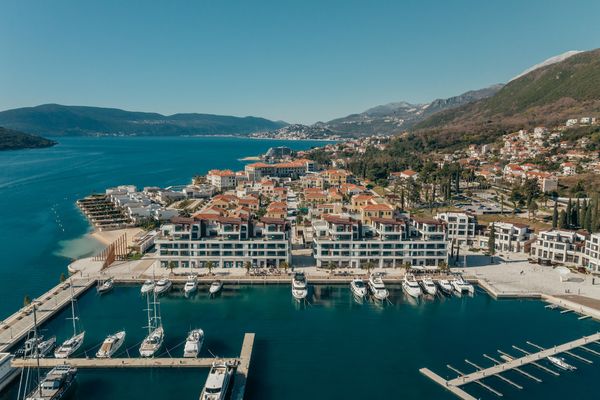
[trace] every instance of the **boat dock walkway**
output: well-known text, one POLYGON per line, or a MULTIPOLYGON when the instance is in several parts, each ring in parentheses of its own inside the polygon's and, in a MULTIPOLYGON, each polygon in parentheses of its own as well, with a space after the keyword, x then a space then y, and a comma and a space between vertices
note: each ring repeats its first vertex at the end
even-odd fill
MULTIPOLYGON (((584 361, 583 357, 576 355, 570 351, 576 348, 588 349, 584 346, 600 340, 600 332, 568 342, 546 349, 528 342, 531 345, 540 351, 534 352, 524 352, 525 356, 519 357, 505 356, 502 363, 495 360, 496 364, 487 368, 482 368, 478 366, 475 372, 465 374, 460 373, 458 377, 448 380, 444 379, 427 368, 423 368, 418 370, 423 374, 453 393, 458 397, 465 400, 474 400, 475 398, 464 391, 461 386, 471 383, 477 383, 489 390, 499 397, 503 395, 480 381, 483 379, 494 376, 504 380, 499 374, 511 370, 516 370, 521 373, 520 367, 530 364, 540 366, 538 362, 549 357, 561 353, 567 354, 580 361, 584 361)), ((456 369, 448 365, 448 368, 456 372, 456 369)), ((584 362, 591 363, 589 359, 584 362)), ((466 362, 473 366, 473 363, 466 362)), ((536 381, 541 382, 538 378, 536 381)))
MULTIPOLYGON (((70 303, 71 297, 71 292, 70 287, 73 286, 73 291, 75 299, 82 294, 96 283, 96 279, 92 278, 78 278, 72 277, 62 282, 34 300, 37 307, 37 321, 39 325, 49 319, 55 314, 70 303)), ((34 326, 33 317, 33 303, 24 307, 0 323, 0 352, 6 351, 23 339, 30 333, 34 326)))

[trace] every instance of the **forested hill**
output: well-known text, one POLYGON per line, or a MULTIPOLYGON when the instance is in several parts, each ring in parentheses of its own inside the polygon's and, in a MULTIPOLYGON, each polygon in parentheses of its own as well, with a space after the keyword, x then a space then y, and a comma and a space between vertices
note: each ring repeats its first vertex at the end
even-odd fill
POLYGON ((29 148, 40 148, 54 146, 56 142, 42 137, 0 127, 0 150, 13 150, 29 148))

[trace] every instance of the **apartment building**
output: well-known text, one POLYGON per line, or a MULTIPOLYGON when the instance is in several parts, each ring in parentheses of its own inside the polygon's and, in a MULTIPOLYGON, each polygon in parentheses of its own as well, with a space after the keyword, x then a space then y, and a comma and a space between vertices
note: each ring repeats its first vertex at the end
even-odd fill
POLYGON ((475 216, 467 213, 451 212, 447 212, 443 213, 438 213, 435 218, 446 223, 447 229, 448 239, 457 241, 459 245, 465 244, 470 245, 474 243, 477 221, 475 216))
POLYGON ((600 232, 590 234, 590 237, 586 241, 585 246, 583 252, 583 265, 592 273, 596 274, 600 274, 600 232))
POLYGON ((315 165, 314 161, 306 159, 300 159, 291 162, 271 164, 260 162, 249 164, 245 166, 245 171, 246 175, 250 181, 258 181, 268 177, 288 178, 297 179, 302 176, 315 171, 315 165))
POLYGON ((208 172, 206 177, 208 182, 218 190, 221 191, 232 189, 236 187, 236 175, 233 171, 229 170, 216 170, 216 169, 208 172))
MULTIPOLYGON (((495 247, 496 251, 519 253, 528 252, 530 241, 532 237, 532 233, 530 227, 524 224, 503 222, 495 222, 494 224, 495 236, 495 247)), ((489 237, 491 226, 491 223, 490 225, 487 232, 489 237)))
POLYGON ((189 218, 177 217, 161 227, 159 236, 155 241, 157 256, 162 267, 174 266, 179 267, 204 268, 209 261, 213 263, 215 267, 232 268, 242 268, 248 262, 257 267, 279 267, 282 262, 290 263, 290 226, 284 219, 263 218, 258 221, 229 217, 213 216, 215 217, 189 218))
POLYGON ((585 245, 586 236, 580 232, 552 229, 554 230, 544 231, 540 232, 535 243, 532 244, 531 252, 531 256, 537 259, 541 262, 548 262, 574 264, 578 265, 582 263, 582 251, 585 245))

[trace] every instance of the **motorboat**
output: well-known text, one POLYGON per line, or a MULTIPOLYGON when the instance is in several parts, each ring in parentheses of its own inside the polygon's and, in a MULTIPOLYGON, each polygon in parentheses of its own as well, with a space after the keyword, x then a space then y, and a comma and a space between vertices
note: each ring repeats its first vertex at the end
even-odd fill
POLYGON ((108 292, 112 290, 114 286, 114 280, 111 278, 102 282, 98 281, 97 292, 99 294, 103 294, 108 292))
POLYGON ((388 298, 389 292, 386 288, 382 278, 380 274, 371 274, 368 281, 368 287, 373 297, 377 300, 383 301, 388 298))
POLYGON ((350 286, 351 291, 353 295, 359 299, 363 299, 366 295, 367 293, 367 289, 365 285, 363 280, 361 279, 356 278, 351 281, 350 286))
POLYGON ((417 298, 419 298, 422 294, 422 290, 414 276, 414 275, 410 274, 406 274, 403 280, 402 285, 403 288, 406 293, 412 297, 417 298))
POLYGON ((452 286, 457 293, 462 294, 474 294, 475 291, 474 286, 463 279, 461 275, 451 281, 452 286))
POLYGON ((125 340, 126 335, 126 331, 121 331, 114 334, 109 335, 103 342, 99 350, 97 351, 96 356, 98 358, 111 358, 118 350, 123 344, 125 340))
POLYGON ((184 352, 183 357, 188 358, 195 358, 199 355, 204 339, 204 333, 202 329, 193 329, 188 334, 184 348, 184 352))
POLYGON ((141 294, 144 295, 149 293, 153 291, 155 287, 155 281, 149 279, 145 281, 140 290, 141 294))
POLYGON ((73 329, 73 336, 65 341, 65 342, 54 351, 54 357, 62 359, 67 358, 74 354, 81 346, 83 343, 85 335, 85 331, 79 332, 78 331, 76 322, 80 319, 75 315, 75 301, 74 297, 73 288, 71 284, 71 317, 73 329))
POLYGON ((172 286, 172 282, 168 279, 164 278, 157 281, 154 287, 154 293, 157 295, 161 295, 166 293, 170 290, 172 286))
POLYGON ((437 288, 432 278, 428 277, 422 278, 421 285, 425 293, 427 293, 427 294, 435 297, 437 294, 437 288))
POLYGON ((443 294, 451 295, 453 290, 453 287, 450 281, 446 279, 441 279, 436 282, 441 292, 445 293, 443 294))
POLYGON ((210 295, 214 295, 221 291, 223 286, 223 285, 222 281, 218 280, 216 280, 212 282, 209 288, 209 293, 210 295))
POLYGON ((550 356, 546 358, 554 365, 561 369, 569 371, 575 370, 578 369, 574 366, 566 362, 564 358, 560 357, 550 356))
POLYGON ((304 272, 296 272, 292 279, 292 294, 294 298, 298 300, 302 300, 306 298, 308 293, 307 282, 304 272))
POLYGON ((191 295, 197 291, 198 287, 197 277, 194 275, 190 275, 187 280, 184 286, 184 294, 186 297, 191 295))
POLYGON ((200 396, 200 400, 223 400, 226 398, 229 385, 235 369, 235 365, 230 363, 222 363, 216 364, 215 362, 212 366, 203 389, 200 396))
POLYGON ((20 357, 31 358, 38 356, 41 358, 43 358, 49 354, 56 345, 56 336, 53 336, 46 340, 43 340, 43 335, 38 337, 34 337, 26 340, 23 347, 16 352, 15 354, 20 357), (37 353, 35 352, 37 347, 37 353))
POLYGON ((65 398, 69 391, 76 377, 77 369, 69 365, 59 365, 50 370, 44 377, 32 392, 27 395, 26 400, 59 400, 65 398))

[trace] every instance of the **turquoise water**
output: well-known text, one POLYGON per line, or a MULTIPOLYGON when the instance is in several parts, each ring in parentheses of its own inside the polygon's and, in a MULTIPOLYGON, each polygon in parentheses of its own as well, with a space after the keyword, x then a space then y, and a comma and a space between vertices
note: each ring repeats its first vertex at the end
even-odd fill
MULTIPOLYGON (((181 344, 190 328, 199 326, 207 332, 203 355, 237 356, 245 332, 256 332, 256 338, 248 386, 248 399, 453 399, 451 395, 419 374, 418 368, 427 367, 448 379, 455 376, 444 366, 448 363, 465 372, 474 370, 463 362, 465 358, 483 366, 490 366, 481 354, 497 355, 497 348, 516 355, 511 345, 524 346, 527 339, 543 346, 550 346, 597 331, 600 325, 590 320, 578 321, 576 316, 547 310, 540 301, 495 301, 481 293, 472 298, 449 298, 412 303, 396 288, 392 290, 392 305, 355 304, 345 286, 321 286, 312 288, 311 305, 302 308, 291 300, 289 286, 243 286, 228 288, 222 296, 212 299, 202 294, 188 301, 175 293, 161 301, 168 347, 175 354, 181 354, 181 344)), ((317 143, 267 141, 221 138, 65 138, 56 148, 0 153, 0 192, 2 260, 0 264, 0 317, 8 315, 21 305, 24 295, 36 296, 57 281, 71 258, 95 251, 95 242, 81 238, 90 229, 73 203, 76 199, 111 185, 131 183, 141 186, 186 183, 191 176, 211 168, 241 168, 238 158, 259 153, 274 145, 284 144, 304 148, 317 143)), ((208 371, 190 369, 174 370, 81 370, 72 398, 91 399, 196 399, 208 371)), ((124 328, 128 331, 127 343, 137 355, 137 345, 144 335, 145 303, 136 287, 120 287, 110 294, 99 298, 93 289, 77 302, 86 334, 86 350, 91 356, 105 335, 124 328)), ((526 388, 522 391, 516 390, 496 378, 485 381, 511 399, 594 398, 592 385, 598 377, 600 357, 592 367, 573 360, 579 370, 556 378, 528 366, 526 370, 544 380, 540 385, 511 372, 505 375, 526 388)), ((57 334, 60 341, 70 335, 67 309, 43 327, 46 335, 57 334)), ((474 396, 492 400, 495 396, 471 384, 466 389, 474 396)), ((0 395, 0 400, 15 399, 14 387, 0 395)))

